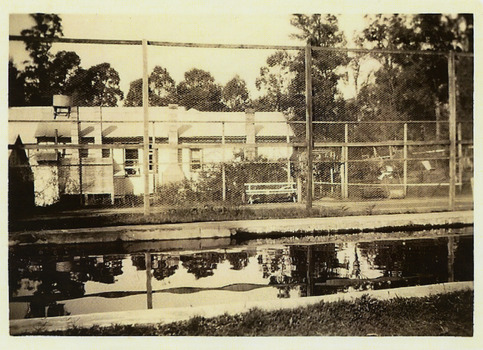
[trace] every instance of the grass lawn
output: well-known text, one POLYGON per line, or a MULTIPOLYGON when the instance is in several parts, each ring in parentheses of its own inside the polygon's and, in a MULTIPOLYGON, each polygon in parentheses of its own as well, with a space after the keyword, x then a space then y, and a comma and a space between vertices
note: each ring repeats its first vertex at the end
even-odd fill
POLYGON ((167 336, 460 336, 469 337, 473 335, 473 306, 474 294, 472 290, 417 298, 397 298, 383 301, 374 299, 365 295, 353 302, 343 301, 328 303, 323 302, 311 306, 288 310, 268 311, 253 309, 246 313, 232 316, 227 315, 211 318, 195 317, 187 321, 166 324, 126 326, 116 325, 108 327, 98 327, 86 328, 74 327, 62 332, 43 332, 39 330, 34 334, 49 335, 88 336, 148 336, 152 335, 167 336))

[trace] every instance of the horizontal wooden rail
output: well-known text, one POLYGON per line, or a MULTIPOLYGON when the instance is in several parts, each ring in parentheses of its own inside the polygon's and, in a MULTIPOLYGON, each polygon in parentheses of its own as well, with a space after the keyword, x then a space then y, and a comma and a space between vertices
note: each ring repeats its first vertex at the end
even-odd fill
POLYGON ((422 141, 408 141, 406 142, 397 140, 395 141, 389 141, 367 142, 330 142, 332 141, 324 142, 314 142, 314 148, 340 147, 369 147, 392 146, 401 146, 401 147, 405 145, 410 146, 416 146, 439 145, 448 145, 450 144, 449 140, 422 141))
MULTIPOLYGON (((377 184, 369 183, 350 183, 346 184, 349 186, 370 187, 402 187, 406 186, 411 187, 426 187, 445 186, 449 186, 449 183, 433 183, 403 184, 385 184, 381 183, 377 184)), ((339 182, 314 182, 314 184, 319 185, 339 186, 342 184, 339 182)), ((459 182, 461 183, 456 183, 456 185, 468 184, 471 182, 462 182, 464 183, 459 182)))
MULTIPOLYGON (((437 122, 433 121, 375 121, 345 122, 333 122, 325 121, 323 122, 313 121, 313 125, 336 125, 355 124, 360 125, 383 124, 381 125, 390 124, 401 124, 402 127, 405 124, 450 124, 446 121, 441 121, 437 122)), ((49 120, 43 119, 31 119, 27 120, 21 119, 11 119, 7 122, 28 123, 80 123, 100 123, 101 119, 81 119, 79 120, 73 119, 53 119, 49 120)), ((237 124, 246 123, 246 120, 202 120, 196 119, 198 120, 177 120, 173 121, 163 120, 150 120, 149 123, 192 123, 196 124, 205 123, 212 123, 219 124, 223 123, 228 124, 237 124)), ((305 125, 306 122, 302 121, 284 120, 254 120, 254 124, 268 123, 299 124, 305 125)), ((125 119, 107 120, 102 119, 103 123, 143 123, 143 120, 127 120, 125 119)), ((473 124, 473 121, 461 121, 460 124, 473 124)))
MULTIPOLYGON (((302 147, 306 145, 303 143, 283 143, 277 142, 269 143, 255 143, 257 144, 235 142, 231 143, 227 142, 228 143, 184 143, 175 145, 171 145, 167 143, 160 144, 160 143, 151 144, 153 149, 167 149, 179 148, 177 149, 192 148, 200 149, 209 148, 221 148, 230 149, 238 147, 241 148, 262 147, 302 147)), ((46 149, 44 150, 53 149, 143 149, 143 143, 134 143, 130 144, 126 143, 118 144, 117 143, 111 144, 67 144, 59 143, 57 144, 25 144, 19 147, 11 144, 8 145, 8 149, 46 149)))
POLYGON ((252 186, 256 185, 257 186, 293 186, 297 184, 294 182, 271 182, 269 183, 245 183, 245 186, 249 187, 252 186))
MULTIPOLYGON (((30 119, 28 120, 12 119, 7 122, 12 123, 12 122, 19 123, 76 123, 104 123, 102 124, 121 123, 119 124, 127 123, 144 124, 144 120, 130 120, 122 119, 118 120, 92 119, 87 120, 81 119, 80 120, 70 119, 60 120, 62 119, 48 120, 43 119, 41 120, 30 119)), ((150 120, 149 123, 152 124, 173 124, 171 123, 180 124, 203 124, 207 123, 214 124, 245 124, 247 123, 245 119, 241 120, 228 120, 224 121, 216 120, 201 120, 176 120, 172 121, 166 120, 150 120)), ((284 124, 288 123, 284 120, 255 120, 250 124, 262 124, 266 123, 271 124, 284 124)))
MULTIPOLYGON (((154 41, 148 40, 147 43, 149 46, 172 47, 195 48, 232 49, 254 49, 258 50, 262 49, 275 50, 304 50, 306 45, 271 45, 249 44, 228 44, 206 43, 171 42, 165 41, 154 41)), ((48 38, 32 37, 27 37, 19 35, 10 35, 8 40, 12 41, 33 42, 31 41, 58 43, 83 44, 112 45, 133 45, 142 46, 142 40, 102 39, 73 38, 57 37, 48 38)), ((369 54, 395 54, 418 55, 432 55, 434 56, 449 55, 449 52, 443 51, 417 50, 399 50, 377 49, 352 48, 330 47, 323 47, 311 46, 312 50, 316 51, 335 52, 343 52, 347 53, 351 52, 369 54)), ((456 56, 474 57, 474 53, 455 53, 456 56)))

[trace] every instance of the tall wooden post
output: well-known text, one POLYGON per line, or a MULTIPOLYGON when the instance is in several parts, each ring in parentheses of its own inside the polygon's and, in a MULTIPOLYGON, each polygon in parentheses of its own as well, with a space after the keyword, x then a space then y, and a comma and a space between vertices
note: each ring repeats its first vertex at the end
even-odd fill
POLYGON ((151 131, 152 139, 152 155, 153 157, 152 162, 153 184, 153 192, 157 192, 156 191, 159 185, 158 181, 159 175, 158 167, 159 149, 155 147, 156 145, 156 137, 155 139, 156 131, 156 124, 153 120, 152 125, 152 133, 151 131))
POLYGON ((349 187, 348 164, 349 157, 348 148, 347 143, 348 145, 348 125, 346 122, 344 129, 344 138, 345 142, 344 151, 344 193, 343 198, 348 198, 349 187))
POLYGON ((291 171, 291 166, 290 155, 291 157, 290 150, 290 145, 289 147, 290 141, 290 129, 291 131, 290 125, 291 124, 287 123, 287 130, 286 141, 287 145, 286 149, 287 165, 287 182, 290 183, 292 182, 291 171))
POLYGON ((448 72, 449 106, 449 128, 450 148, 449 171, 449 210, 455 210, 455 195, 456 161, 456 86, 455 63, 455 55, 454 51, 450 51, 448 58, 448 72))
POLYGON ((308 245, 307 248, 307 296, 312 296, 314 293, 314 270, 313 249, 313 245, 308 245))
POLYGON ((462 138, 462 127, 461 123, 458 123, 457 128, 457 140, 458 160, 458 187, 461 194, 463 182, 463 159, 462 138))
POLYGON ((142 95, 143 99, 143 119, 144 123, 143 144, 143 161, 144 195, 143 199, 144 205, 144 214, 145 216, 150 214, 149 172, 149 114, 148 75, 147 44, 147 40, 143 38, 142 42, 143 62, 143 79, 142 77, 143 85, 143 91, 142 95))
MULTIPOLYGON (((83 178, 82 171, 83 173, 82 155, 82 151, 80 147, 78 148, 79 166, 79 187, 80 201, 80 205, 83 206, 84 205, 83 184, 83 178)), ((77 107, 76 110, 76 133, 77 143, 79 147, 81 143, 81 126, 79 112, 79 107, 77 107)))
POLYGON ((312 165, 313 161, 312 157, 313 145, 313 127, 312 120, 313 122, 312 99, 312 77, 311 73, 312 59, 311 45, 309 43, 305 49, 305 71, 306 93, 306 141, 307 161, 306 182, 307 186, 306 193, 306 209, 308 210, 312 208, 312 202, 313 172, 312 165))
POLYGON ((448 282, 454 282, 454 270, 455 250, 455 237, 453 236, 449 236, 448 239, 447 247, 448 251, 448 282))
MULTIPOLYGON (((57 145, 58 143, 58 131, 57 127, 54 131, 54 144, 57 145)), ((59 151, 57 148, 53 151, 55 151, 56 157, 56 161, 59 161, 59 151)))
POLYGON ((407 183, 408 159, 407 161, 408 153, 408 148, 407 144, 408 138, 408 126, 406 122, 404 125, 404 135, 403 156, 403 189, 404 197, 408 196, 407 195, 407 183))
POLYGON ((147 301, 147 306, 148 310, 153 308, 152 293, 152 270, 151 253, 145 253, 145 257, 146 277, 146 281, 147 301))
POLYGON ((225 146, 226 142, 225 137, 225 122, 222 122, 222 200, 226 202, 226 178, 225 159, 225 150, 226 152, 225 146))

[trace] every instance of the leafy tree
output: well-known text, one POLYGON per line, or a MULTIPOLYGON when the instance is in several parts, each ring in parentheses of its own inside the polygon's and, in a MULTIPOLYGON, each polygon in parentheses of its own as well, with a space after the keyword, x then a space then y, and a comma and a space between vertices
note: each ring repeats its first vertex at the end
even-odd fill
POLYGON ((61 51, 57 52, 50 65, 49 73, 49 77, 51 86, 50 87, 52 94, 63 94, 67 86, 67 82, 74 76, 80 68, 81 58, 74 52, 61 51))
MULTIPOLYGON (((176 101, 176 90, 175 83, 169 73, 164 67, 156 66, 148 78, 149 90, 149 106, 165 106, 176 101)), ((138 79, 130 83, 130 88, 124 103, 125 106, 142 106, 142 79, 138 79)))
POLYGON ((246 82, 237 75, 227 83, 224 87, 222 91, 222 101, 227 107, 229 111, 244 111, 248 107, 250 103, 249 94, 246 84, 246 82))
POLYGON ((179 100, 179 104, 189 109, 193 108, 202 111, 220 111, 224 108, 221 102, 222 89, 220 85, 216 84, 212 75, 208 72, 197 68, 194 68, 185 73, 185 80, 179 83, 177 87, 177 93, 179 100))
POLYGON ((9 61, 8 91, 9 91, 8 99, 8 103, 9 107, 20 106, 25 105, 25 95, 24 88, 25 78, 17 68, 11 58, 9 61))
MULTIPOLYGON (((376 72, 374 83, 366 86, 358 97, 358 107, 364 119, 381 119, 384 115, 386 119, 411 120, 435 120, 436 116, 441 113, 441 106, 448 102, 448 64, 447 57, 443 55, 395 55, 383 54, 375 56, 381 63, 381 68, 376 72), (375 105, 382 106, 376 109, 375 105)), ((473 19, 471 15, 463 15, 453 16, 437 14, 425 14, 416 16, 406 15, 374 16, 367 28, 365 28, 359 40, 362 45, 368 45, 380 49, 417 50, 434 51, 471 51, 473 46, 473 19)), ((462 88, 470 86, 472 91, 472 79, 466 79, 465 84, 461 84, 462 88)), ((471 64, 468 70, 472 72, 471 64)))
MULTIPOLYGON (((305 55, 303 51, 293 55, 283 51, 278 51, 267 59, 267 66, 262 68, 260 76, 257 80, 257 88, 265 87, 267 93, 264 97, 271 105, 276 110, 289 112, 299 119, 305 118, 305 55)), ((338 52, 324 52, 312 50, 312 85, 314 120, 333 120, 340 119, 343 111, 343 101, 337 87, 341 74, 336 69, 348 63, 347 54, 338 52)), ((291 36, 304 41, 315 47, 335 47, 343 45, 345 41, 344 36, 339 30, 337 17, 332 15, 322 15, 318 14, 310 15, 295 14, 291 19, 291 23, 299 32, 291 36)))
POLYGON ((68 81, 66 90, 74 96, 74 104, 80 106, 116 106, 119 100, 123 100, 123 93, 119 87, 120 80, 118 72, 107 63, 103 63, 98 65, 93 66, 87 70, 80 68, 74 76, 68 81))
POLYGON ((288 109, 290 105, 289 87, 295 75, 292 65, 295 58, 286 51, 278 51, 267 58, 267 66, 260 68, 260 74, 255 83, 258 90, 265 91, 265 95, 259 98, 255 104, 259 110, 283 111, 288 109))
POLYGON ((21 30, 21 34, 24 38, 26 48, 32 60, 31 64, 27 65, 24 72, 25 80, 26 103, 30 105, 50 105, 52 101, 48 100, 51 96, 49 76, 49 72, 51 68, 52 55, 50 51, 53 43, 36 40, 34 39, 43 38, 55 38, 63 35, 61 23, 61 19, 58 15, 52 14, 44 14, 39 13, 30 15, 36 24, 30 29, 21 30))
MULTIPOLYGON (((75 73, 79 67, 80 63, 80 57, 74 52, 61 51, 53 55, 50 51, 52 46, 52 42, 39 40, 37 39, 52 39, 63 35, 60 16, 53 14, 31 14, 35 24, 31 29, 22 30, 21 34, 24 38, 26 48, 32 60, 21 73, 19 79, 23 81, 24 86, 23 101, 17 100, 16 105, 51 105, 52 101, 52 95, 57 94, 61 94, 65 92, 66 83, 75 73)), ((15 89, 11 95, 16 94, 15 89)))
MULTIPOLYGON (((19 75, 17 74, 18 81, 24 82, 24 93, 10 85, 14 89, 12 94, 15 98, 24 95, 24 101, 14 102, 19 105, 51 105, 53 94, 76 94, 75 102, 81 105, 92 105, 113 106, 117 105, 117 101, 123 98, 123 94, 119 87, 119 74, 107 63, 94 66, 86 70, 80 67, 81 60, 75 52, 59 51, 54 56, 51 52, 52 42, 41 40, 55 38, 63 36, 61 18, 55 14, 38 14, 31 14, 35 24, 32 28, 21 31, 27 49, 32 60, 19 75)), ((12 74, 12 79, 15 74, 13 67, 8 69, 12 74)))
MULTIPOLYGON (((129 107, 137 107, 142 106, 143 101, 142 90, 142 78, 134 80, 130 83, 130 87, 127 96, 126 94, 126 98, 124 101, 124 106, 129 107)), ((150 92, 149 97, 150 103, 148 104, 152 105, 151 102, 151 98, 152 94, 150 92)))
MULTIPOLYGON (((338 85, 341 78, 341 74, 338 69, 348 64, 349 61, 346 53, 340 52, 318 51, 312 51, 312 82, 313 110, 314 120, 336 120, 344 118, 344 101, 338 90, 338 85)), ((314 47, 340 47, 345 45, 345 39, 343 33, 339 30, 337 17, 333 15, 324 15, 316 14, 308 16, 299 14, 292 17, 291 24, 299 30, 299 34, 293 34, 294 37, 305 41, 314 47)), ((300 52, 294 66, 296 73, 295 78, 290 87, 290 92, 292 96, 296 97, 305 95, 305 72, 304 53, 300 52)), ((301 108, 302 103, 297 103, 295 113, 299 118, 304 115, 305 106, 301 108)))

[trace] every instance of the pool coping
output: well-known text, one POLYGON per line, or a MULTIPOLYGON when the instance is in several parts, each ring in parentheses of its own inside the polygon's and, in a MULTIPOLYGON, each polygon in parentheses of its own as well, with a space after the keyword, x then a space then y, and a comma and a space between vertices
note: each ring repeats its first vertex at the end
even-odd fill
POLYGON ((462 211, 427 213, 373 215, 367 216, 354 216, 311 218, 250 220, 231 221, 203 222, 172 224, 162 224, 118 226, 95 228, 85 228, 16 232, 9 233, 9 246, 37 244, 64 244, 87 243, 99 243, 121 241, 147 241, 197 239, 209 238, 246 237, 253 238, 271 236, 280 236, 317 233, 327 234, 367 232, 380 230, 391 231, 405 229, 413 230, 440 227, 466 226, 474 224, 474 210, 462 211))
POLYGON ((133 325, 164 324, 180 321, 185 321, 196 316, 208 318, 219 316, 224 314, 233 315, 249 311, 251 309, 256 308, 266 311, 304 307, 321 302, 352 301, 365 295, 381 300, 396 298, 422 297, 432 295, 467 290, 474 290, 474 281, 466 282, 452 282, 421 286, 406 287, 390 289, 362 291, 292 299, 281 299, 266 301, 211 305, 195 307, 170 308, 130 311, 110 312, 71 316, 65 316, 49 318, 38 318, 15 320, 10 320, 10 335, 16 335, 25 334, 34 330, 40 330, 44 332, 65 330, 71 327, 91 327, 95 326, 104 327, 115 325, 133 325))

